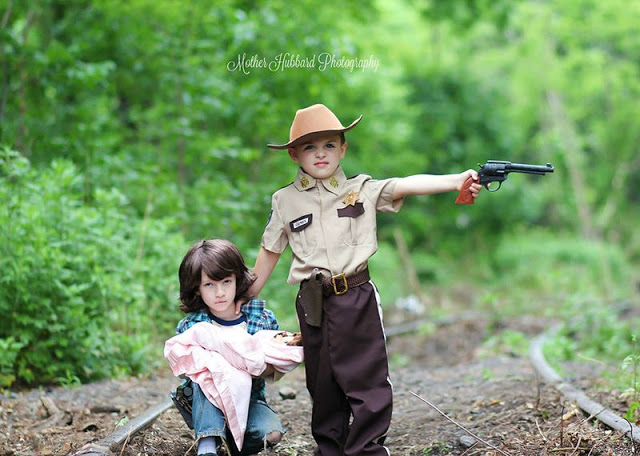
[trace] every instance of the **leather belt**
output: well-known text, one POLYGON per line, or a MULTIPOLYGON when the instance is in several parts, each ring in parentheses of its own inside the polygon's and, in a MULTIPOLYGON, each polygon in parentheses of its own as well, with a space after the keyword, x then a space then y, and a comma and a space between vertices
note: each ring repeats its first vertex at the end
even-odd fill
POLYGON ((331 277, 324 277, 322 283, 323 295, 328 296, 333 294, 337 295, 341 295, 347 292, 351 288, 359 286, 369 281, 370 279, 368 268, 366 268, 360 272, 348 277, 343 273, 335 275, 331 277))

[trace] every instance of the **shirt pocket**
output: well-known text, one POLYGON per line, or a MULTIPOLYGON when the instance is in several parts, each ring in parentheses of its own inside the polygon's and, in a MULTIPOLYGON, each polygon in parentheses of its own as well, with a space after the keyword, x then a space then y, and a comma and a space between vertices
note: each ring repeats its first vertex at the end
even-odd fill
POLYGON ((305 257, 314 253, 316 248, 316 236, 314 236, 313 218, 313 214, 310 213, 297 218, 288 223, 291 233, 290 242, 293 252, 299 257, 305 257))
MULTIPOLYGON (((338 218, 348 221, 348 226, 343 230, 342 241, 348 245, 357 245, 368 244, 370 236, 366 229, 368 224, 366 218, 364 204, 361 202, 357 202, 353 205, 348 205, 343 208, 337 209, 338 218)), ((374 224, 372 228, 376 228, 374 224)))

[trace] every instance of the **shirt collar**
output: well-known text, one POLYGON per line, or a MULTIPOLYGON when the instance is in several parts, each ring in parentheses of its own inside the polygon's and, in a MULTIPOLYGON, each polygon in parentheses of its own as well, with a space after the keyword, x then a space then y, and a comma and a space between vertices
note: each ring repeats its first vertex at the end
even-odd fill
POLYGON ((340 193, 347 179, 340 165, 331 177, 321 180, 316 179, 308 174, 304 172, 302 168, 298 168, 298 173, 294 182, 295 188, 300 191, 306 191, 316 186, 320 182, 326 190, 337 195, 340 193))
POLYGON ((247 321, 247 319, 245 315, 241 315, 241 316, 233 320, 225 320, 221 319, 210 313, 209 312, 209 317, 214 321, 221 325, 222 326, 234 326, 242 323, 247 321))

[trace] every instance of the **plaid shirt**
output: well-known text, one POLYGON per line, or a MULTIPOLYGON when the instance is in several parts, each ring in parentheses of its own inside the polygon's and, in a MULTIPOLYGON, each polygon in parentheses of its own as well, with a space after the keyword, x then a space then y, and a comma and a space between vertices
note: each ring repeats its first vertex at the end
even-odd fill
MULTIPOLYGON (((275 316, 271 310, 265 308, 266 301, 258 299, 252 299, 241 307, 241 314, 245 317, 247 324, 247 332, 252 335, 261 330, 278 330, 279 326, 275 316)), ((179 334, 185 331, 197 323, 202 322, 212 322, 213 319, 207 307, 198 311, 190 313, 179 322, 176 329, 176 333, 179 334)))

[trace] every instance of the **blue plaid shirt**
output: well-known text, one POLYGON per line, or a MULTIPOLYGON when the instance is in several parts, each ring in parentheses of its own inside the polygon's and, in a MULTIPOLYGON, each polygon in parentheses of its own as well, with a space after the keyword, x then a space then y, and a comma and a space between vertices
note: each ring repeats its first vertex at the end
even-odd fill
MULTIPOLYGON (((278 330, 279 326, 276 318, 274 314, 271 310, 265 308, 266 301, 258 299, 252 299, 241 307, 241 314, 247 324, 247 332, 252 335, 261 330, 278 330)), ((176 333, 180 334, 199 322, 215 322, 214 316, 209 311, 207 307, 194 312, 190 313, 179 322, 176 329, 176 333)), ((266 402, 265 395, 265 381, 261 378, 254 378, 252 384, 251 401, 260 400, 266 402)), ((183 384, 192 381, 187 379, 183 384)))
MULTIPOLYGON (((258 299, 252 299, 241 307, 241 314, 246 319, 247 325, 247 332, 252 335, 261 330, 278 330, 279 326, 276 318, 274 314, 271 310, 265 308, 266 301, 258 299)), ((176 329, 176 333, 180 334, 199 322, 213 322, 214 320, 207 307, 198 311, 190 313, 179 322, 176 329)))

